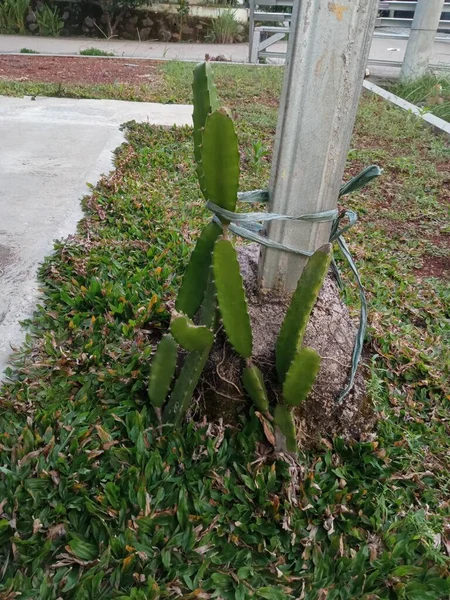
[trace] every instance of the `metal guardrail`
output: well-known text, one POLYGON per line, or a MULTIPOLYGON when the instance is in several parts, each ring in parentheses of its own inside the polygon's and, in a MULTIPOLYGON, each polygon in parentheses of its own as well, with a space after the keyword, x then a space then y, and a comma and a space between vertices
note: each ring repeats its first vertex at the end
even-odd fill
MULTIPOLYGON (((379 10, 383 12, 388 12, 389 16, 383 15, 379 16, 376 23, 377 27, 393 27, 410 28, 412 24, 413 20, 411 15, 406 16, 401 13, 414 13, 417 3, 414 1, 401 1, 396 0, 392 1, 381 1, 379 5, 379 10)), ((442 31, 450 31, 450 18, 447 17, 446 13, 450 16, 450 2, 443 2, 442 14, 438 29, 442 31), (446 18, 442 18, 445 14, 446 18)))
MULTIPOLYGON (((260 58, 284 58, 286 53, 270 51, 270 46, 283 39, 289 34, 292 12, 276 12, 264 11, 263 7, 285 7, 293 9, 294 3, 302 0, 250 0, 249 31, 249 62, 258 63, 260 58), (256 23, 263 23, 258 27, 256 23), (272 25, 265 25, 265 23, 272 23, 272 25)), ((418 1, 404 0, 406 1, 395 0, 391 1, 382 0, 378 3, 380 13, 389 12, 389 17, 382 14, 377 18, 376 27, 391 27, 410 28, 414 18, 399 16, 403 13, 414 13, 418 1)), ((442 15, 446 17, 441 19, 438 30, 450 32, 450 2, 443 2, 442 15)))

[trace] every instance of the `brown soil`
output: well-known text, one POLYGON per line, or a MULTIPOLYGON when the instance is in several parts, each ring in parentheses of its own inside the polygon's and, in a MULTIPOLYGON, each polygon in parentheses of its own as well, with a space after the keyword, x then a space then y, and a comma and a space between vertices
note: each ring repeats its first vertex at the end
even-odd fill
POLYGON ((144 84, 154 83, 160 79, 158 61, 142 60, 84 57, 48 57, 32 55, 2 55, 0 59, 0 79, 52 83, 81 84, 109 84, 116 83, 144 84))
POLYGON ((415 272, 418 277, 425 278, 433 277, 437 278, 450 279, 450 257, 448 256, 439 257, 428 255, 423 262, 423 266, 415 272))

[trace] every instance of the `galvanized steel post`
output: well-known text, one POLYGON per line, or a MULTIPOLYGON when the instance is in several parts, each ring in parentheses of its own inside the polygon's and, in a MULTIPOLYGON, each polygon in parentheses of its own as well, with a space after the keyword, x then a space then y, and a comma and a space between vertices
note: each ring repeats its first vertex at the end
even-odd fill
POLYGON ((436 35, 443 7, 444 0, 418 0, 410 33, 401 72, 401 80, 412 79, 421 77, 426 73, 433 49, 436 35))
MULTIPOLYGON (((335 208, 341 183, 371 43, 379 0, 300 0, 295 3, 277 130, 271 178, 271 199, 269 211, 292 215, 316 212, 335 208)), ((261 287, 294 290, 305 261, 302 257, 266 248, 261 256, 259 272, 261 287)), ((268 226, 268 236, 277 241, 301 249, 313 251, 328 240, 330 224, 314 224, 307 222, 274 222, 268 226)))

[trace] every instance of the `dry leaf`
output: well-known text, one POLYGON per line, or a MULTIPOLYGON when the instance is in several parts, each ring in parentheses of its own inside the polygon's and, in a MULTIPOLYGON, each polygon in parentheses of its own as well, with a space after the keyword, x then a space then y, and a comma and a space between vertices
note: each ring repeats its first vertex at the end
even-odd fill
POLYGON ((65 526, 63 523, 59 523, 49 528, 47 534, 47 538, 52 540, 56 540, 61 538, 65 536, 66 535, 66 531, 65 526))
POLYGON ((255 413, 257 417, 260 421, 263 427, 264 434, 269 443, 273 446, 275 446, 276 442, 274 433, 272 427, 265 417, 259 412, 255 410, 255 413))

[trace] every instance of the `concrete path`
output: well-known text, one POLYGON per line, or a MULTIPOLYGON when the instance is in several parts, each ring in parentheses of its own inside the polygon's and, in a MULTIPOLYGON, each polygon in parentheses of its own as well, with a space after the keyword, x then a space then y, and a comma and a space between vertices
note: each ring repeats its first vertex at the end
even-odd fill
MULTIPOLYGON (((221 55, 234 62, 248 62, 248 44, 233 44, 229 45, 213 44, 144 42, 121 40, 110 40, 87 38, 50 38, 34 36, 13 36, 1 35, 0 40, 0 53, 17 53, 24 47, 32 49, 43 54, 70 55, 77 55, 81 50, 91 47, 114 53, 118 57, 157 59, 162 60, 173 59, 192 61, 203 60, 206 53, 213 57, 221 55)), ((406 38, 384 37, 374 37, 370 54, 370 61, 402 61, 407 43, 406 38)), ((441 63, 450 65, 450 43, 443 41, 436 41, 431 64, 437 64, 441 63)), ((287 42, 280 42, 272 47, 275 51, 286 52, 287 42)))
POLYGON ((86 181, 95 184, 103 173, 109 172, 112 167, 112 151, 123 142, 123 133, 118 130, 121 123, 131 120, 143 121, 166 126, 191 124, 192 107, 185 105, 166 105, 105 100, 76 100, 38 97, 34 102, 31 98, 8 98, 0 96, 0 237, 0 379, 12 347, 18 347, 25 337, 18 322, 32 315, 38 296, 36 274, 39 263, 52 251, 53 241, 75 232, 77 223, 81 217, 80 198, 88 192, 86 181))

